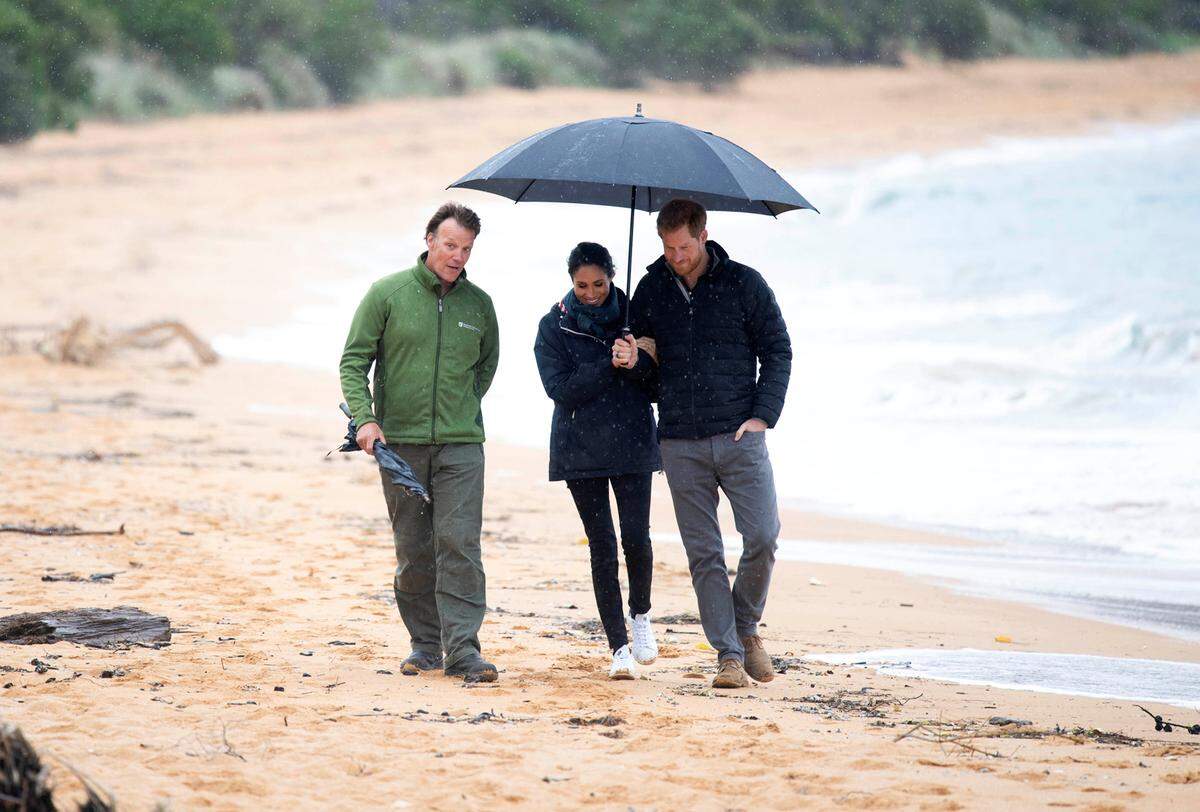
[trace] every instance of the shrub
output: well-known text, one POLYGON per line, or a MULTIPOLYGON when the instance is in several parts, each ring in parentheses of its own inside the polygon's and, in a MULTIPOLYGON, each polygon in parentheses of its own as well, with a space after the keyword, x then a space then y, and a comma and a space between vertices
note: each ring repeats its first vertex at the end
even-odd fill
POLYGON ((943 55, 952 59, 970 59, 986 53, 989 47, 989 20, 979 0, 923 0, 917 4, 916 15, 918 33, 931 43, 943 55))
POLYGON ((411 95, 455 95, 501 84, 526 88, 545 86, 593 86, 601 82, 608 68, 606 62, 596 49, 567 35, 534 30, 506 30, 487 35, 466 37, 448 42, 432 42, 398 37, 387 56, 383 57, 362 84, 363 95, 375 98, 411 95))
POLYGON ((223 110, 263 110, 275 107, 275 101, 270 86, 263 76, 256 71, 236 66, 221 66, 213 70, 211 79, 217 106, 223 110))
POLYGON ((263 45, 258 55, 256 66, 269 85, 275 98, 282 106, 296 108, 325 106, 331 100, 328 90, 305 59, 279 42, 269 41, 263 45))
POLYGON ((0 143, 12 143, 30 138, 38 131, 41 117, 35 90, 36 81, 20 63, 15 49, 11 45, 0 43, 0 119, 0 143))
POLYGON ((320 6, 320 14, 306 43, 305 55, 336 102, 350 101, 356 94, 360 77, 366 74, 387 47, 387 36, 376 15, 373 0, 326 0, 320 6))
POLYGON ((85 69, 80 64, 83 51, 103 38, 105 32, 111 30, 110 20, 103 11, 92 7, 82 0, 0 0, 0 46, 4 51, 0 99, 3 120, 0 124, 0 140, 10 141, 28 138, 38 129, 56 126, 73 126, 91 83, 85 69))
POLYGON ((735 6, 698 0, 645 0, 634 5, 619 25, 620 41, 612 55, 614 59, 645 66, 651 73, 666 79, 698 81, 709 89, 727 81, 746 69, 766 36, 750 17, 735 6))
POLYGON ((206 106, 198 94, 193 91, 176 75, 164 68, 148 61, 123 58, 109 54, 90 57, 87 61, 94 77, 92 96, 93 114, 122 121, 136 121, 164 115, 182 115, 203 110, 206 106))
POLYGON ((111 5, 123 32, 135 42, 167 62, 184 75, 190 77, 203 77, 213 67, 232 58, 234 51, 233 37, 215 12, 217 4, 210 0, 122 0, 111 5))

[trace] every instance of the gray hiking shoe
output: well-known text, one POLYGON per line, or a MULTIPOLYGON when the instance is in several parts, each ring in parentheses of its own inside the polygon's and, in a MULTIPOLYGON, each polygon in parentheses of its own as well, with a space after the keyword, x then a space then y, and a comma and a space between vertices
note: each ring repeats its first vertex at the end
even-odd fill
POLYGON ((444 675, 449 676, 462 676, 467 683, 494 682, 499 676, 495 666, 483 660, 481 656, 473 653, 461 659, 455 664, 444 669, 444 675))
POLYGON ((418 675, 421 671, 432 671, 442 667, 443 659, 441 655, 422 651, 413 651, 401 664, 401 673, 408 676, 418 675))

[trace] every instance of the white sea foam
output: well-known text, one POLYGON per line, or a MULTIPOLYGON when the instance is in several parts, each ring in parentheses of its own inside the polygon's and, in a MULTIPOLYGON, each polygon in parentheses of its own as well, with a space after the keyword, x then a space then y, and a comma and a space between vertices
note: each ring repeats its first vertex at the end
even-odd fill
MULTIPOLYGON (((979 685, 1047 693, 1127 700, 1133 702, 1158 702, 1191 709, 1200 709, 1200 664, 1169 661, 1068 654, 1010 651, 923 649, 892 649, 843 654, 811 653, 805 659, 832 664, 871 667, 885 674, 941 680, 962 684, 979 685)), ((1153 720, 1144 720, 1153 728, 1153 720)), ((1141 713, 1132 707, 1130 713, 1141 713)))

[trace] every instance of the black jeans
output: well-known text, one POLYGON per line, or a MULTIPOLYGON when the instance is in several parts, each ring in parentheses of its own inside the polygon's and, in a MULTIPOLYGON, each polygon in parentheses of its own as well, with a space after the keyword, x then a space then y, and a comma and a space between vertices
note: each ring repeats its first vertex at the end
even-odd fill
POLYGON ((653 556, 649 530, 649 519, 652 473, 571 480, 567 481, 588 538, 593 584, 597 605, 610 648, 614 651, 628 643, 618 573, 617 541, 610 508, 609 493, 610 482, 617 501, 621 534, 621 545, 624 551, 630 592, 629 605, 631 616, 649 612, 653 562, 653 556))

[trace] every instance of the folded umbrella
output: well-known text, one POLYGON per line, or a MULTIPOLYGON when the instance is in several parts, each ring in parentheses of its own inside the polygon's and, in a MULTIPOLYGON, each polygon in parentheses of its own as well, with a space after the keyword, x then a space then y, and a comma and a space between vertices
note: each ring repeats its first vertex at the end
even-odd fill
MULTIPOLYGON (((392 483, 404 489, 409 495, 420 498, 426 503, 430 503, 431 499, 427 491, 416 478, 411 466, 396 453, 381 441, 376 440, 373 445, 374 457, 380 469, 388 474, 392 483)), ((352 452, 361 450, 357 442, 357 426, 346 403, 340 403, 340 409, 349 419, 347 430, 343 445, 336 450, 340 452, 352 452)))

